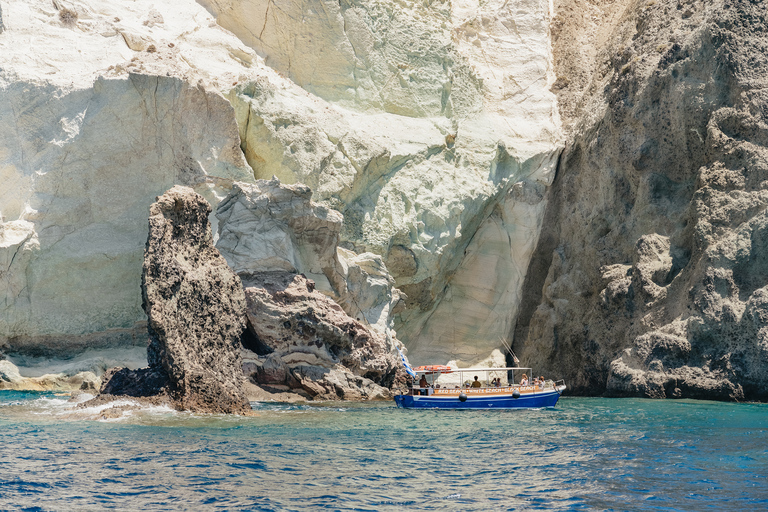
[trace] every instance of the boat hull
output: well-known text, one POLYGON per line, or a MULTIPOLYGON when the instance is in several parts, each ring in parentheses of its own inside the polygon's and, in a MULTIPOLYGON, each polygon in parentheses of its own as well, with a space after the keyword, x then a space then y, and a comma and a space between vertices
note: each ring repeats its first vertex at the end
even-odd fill
POLYGON ((532 408, 554 408, 562 392, 555 389, 523 393, 516 399, 511 392, 494 394, 486 392, 474 394, 469 389, 463 394, 467 397, 463 402, 460 398, 460 394, 455 393, 442 395, 434 394, 428 396, 420 395, 396 395, 394 398, 398 408, 460 409, 509 409, 532 408))

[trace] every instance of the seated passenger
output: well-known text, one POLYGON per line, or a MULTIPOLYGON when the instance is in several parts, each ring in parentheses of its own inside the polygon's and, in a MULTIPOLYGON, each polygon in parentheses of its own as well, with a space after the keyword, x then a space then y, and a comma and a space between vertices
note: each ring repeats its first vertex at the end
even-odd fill
POLYGON ((478 380, 478 376, 474 376, 474 380, 471 385, 472 388, 478 388, 482 387, 482 385, 480 381, 478 380))
POLYGON ((520 384, 522 386, 526 386, 530 383, 529 382, 526 374, 523 374, 521 379, 520 384))

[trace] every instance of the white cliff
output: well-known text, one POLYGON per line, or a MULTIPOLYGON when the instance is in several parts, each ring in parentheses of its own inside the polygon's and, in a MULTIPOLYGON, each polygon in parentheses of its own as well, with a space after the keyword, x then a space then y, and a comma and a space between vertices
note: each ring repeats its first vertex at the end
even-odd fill
POLYGON ((258 178, 277 177, 285 183, 303 182, 313 188, 315 199, 343 213, 342 245, 359 253, 368 252, 381 255, 396 283, 409 297, 407 309, 399 316, 396 329, 417 362, 445 361, 459 355, 468 364, 486 358, 514 322, 522 278, 535 245, 543 206, 543 189, 519 202, 511 191, 516 182, 527 189, 550 185, 561 136, 554 96, 547 90, 552 81, 548 36, 549 4, 545 2, 418 2, 294 2, 205 0, 218 22, 256 50, 272 66, 303 88, 287 88, 266 78, 236 87, 229 96, 236 111, 245 155, 258 178), (446 320, 460 328, 447 333, 446 320), (492 213, 509 210, 504 219, 492 213))
POLYGON ((225 68, 232 77, 249 68, 233 52, 249 56, 249 50, 215 24, 208 14, 193 3, 154 6, 151 2, 78 2, 54 4, 41 1, 1 3, 4 29, 0 36, 0 119, 0 227, 1 295, 0 342, 12 351, 72 351, 96 345, 142 343, 146 336, 138 286, 147 227, 148 207, 157 195, 177 183, 188 184, 213 201, 225 195, 232 180, 252 180, 252 174, 240 150, 238 133, 231 106, 207 79, 223 79, 225 68))
POLYGON ((215 207, 234 183, 275 176, 286 184, 307 184, 319 204, 343 215, 336 255, 347 296, 331 280, 319 286, 356 318, 352 302, 369 325, 387 330, 391 321, 394 284, 410 297, 394 326, 417 362, 479 361, 488 357, 514 322, 522 282, 542 218, 544 190, 550 184, 561 137, 555 98, 548 89, 553 80, 549 42, 550 3, 540 0, 473 2, 314 1, 310 2, 175 0, 166 2, 97 0, 0 2, 0 179, 0 343, 8 352, 69 351, 100 345, 141 343, 144 339, 139 283, 149 204, 174 184, 190 185, 215 207))

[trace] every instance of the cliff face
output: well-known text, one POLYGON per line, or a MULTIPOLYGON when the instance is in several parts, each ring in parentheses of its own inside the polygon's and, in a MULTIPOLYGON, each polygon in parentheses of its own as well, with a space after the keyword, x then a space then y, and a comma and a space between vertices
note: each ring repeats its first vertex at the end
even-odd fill
MULTIPOLYGON (((103 0, 0 2, 2 16, 0 90, 0 174, 0 263, 4 265, 0 288, 0 343, 6 352, 70 352, 90 346, 141 342, 144 320, 138 289, 147 211, 154 198, 175 184, 191 186, 215 207, 237 182, 277 176, 283 183, 309 185, 315 201, 344 215, 340 239, 350 265, 371 270, 390 285, 388 272, 409 298, 395 325, 416 362, 443 362, 458 355, 467 362, 485 358, 514 319, 523 273, 537 236, 545 187, 551 182, 561 137, 554 95, 548 89, 552 79, 549 42, 549 3, 541 0, 474 2, 388 2, 372 0, 277 3, 257 0, 223 1, 116 2, 103 0), (495 268, 491 279, 477 263, 495 268)), ((369 278, 345 287, 364 288, 369 278)))
MULTIPOLYGON (((215 208, 233 189, 274 177, 316 207, 332 213, 306 233, 329 252, 309 254, 303 241, 266 252, 229 246, 229 255, 278 264, 281 271, 304 272, 352 317, 377 332, 402 339, 414 364, 456 361, 465 366, 487 359, 508 335, 524 362, 567 380, 579 392, 650 396, 765 398, 766 318, 765 204, 768 199, 768 156, 766 152, 766 16, 763 4, 744 0, 572 0, 406 1, 175 0, 166 2, 97 0, 0 2, 0 302, 0 349, 8 353, 70 353, 89 347, 143 343, 144 321, 139 290, 147 211, 155 197, 176 184, 190 186, 215 208)), ((247 241, 252 234, 232 216, 228 233, 247 241)), ((253 241, 272 240, 270 233, 256 233, 253 241)))
POLYGON ((215 80, 234 80, 247 67, 231 55, 240 51, 246 58, 250 50, 212 23, 210 16, 200 7, 177 12, 178 5, 169 5, 160 14, 147 2, 79 2, 57 9, 51 1, 2 2, 3 31, 0 35, 0 183, 0 346, 10 352, 70 354, 91 347, 144 343, 146 328, 139 287, 149 205, 174 184, 189 185, 215 204, 226 193, 232 180, 252 181, 252 173, 239 148, 238 129, 230 103, 209 84, 215 80))
POLYGON ((549 42, 549 3, 537 0, 474 2, 305 1, 277 4, 267 0, 204 0, 218 22, 263 56, 266 62, 302 88, 294 91, 260 79, 235 89, 228 95, 236 110, 245 154, 258 179, 276 176, 284 183, 303 182, 314 190, 313 199, 343 213, 342 246, 357 253, 380 254, 398 286, 408 297, 405 310, 396 318, 395 329, 417 364, 458 359, 467 364, 486 358, 513 323, 525 269, 537 237, 544 189, 551 181, 561 138, 554 97, 548 88, 552 81, 549 42))
POLYGON ((568 146, 561 158, 539 242, 524 288, 523 309, 514 332, 516 352, 527 362, 551 374, 565 377, 577 392, 656 397, 698 397, 732 399, 765 399, 768 394, 768 333, 765 310, 768 279, 766 253, 768 154, 768 74, 766 9, 761 3, 735 0, 712 2, 659 1, 594 3, 588 8, 570 0, 555 5, 562 16, 554 22, 557 87, 563 116, 570 129, 568 146), (566 16, 567 12, 591 12, 601 17, 566 16), (574 66, 574 55, 582 56, 586 65, 574 66))

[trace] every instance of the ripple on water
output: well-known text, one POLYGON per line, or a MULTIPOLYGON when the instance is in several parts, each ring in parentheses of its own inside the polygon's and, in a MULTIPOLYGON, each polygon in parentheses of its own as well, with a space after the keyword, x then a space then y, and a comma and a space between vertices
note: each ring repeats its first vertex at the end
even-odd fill
POLYGON ((300 404, 254 403, 254 417, 189 414, 165 408, 140 408, 115 422, 89 421, 98 409, 77 416, 76 405, 50 393, 0 393, 0 446, 13 448, 0 450, 0 497, 14 508, 70 509, 217 510, 556 510, 732 510, 765 509, 768 502, 768 408, 760 404, 722 404, 709 402, 590 399, 563 398, 555 410, 519 411, 404 411, 387 404, 300 404))

